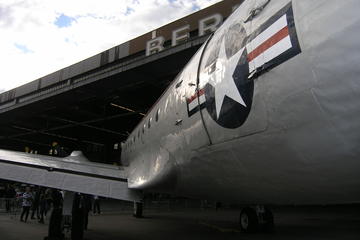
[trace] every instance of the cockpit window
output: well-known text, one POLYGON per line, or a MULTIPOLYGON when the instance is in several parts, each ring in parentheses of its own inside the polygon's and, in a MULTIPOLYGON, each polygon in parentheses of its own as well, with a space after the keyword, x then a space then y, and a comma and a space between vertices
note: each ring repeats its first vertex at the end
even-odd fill
POLYGON ((239 51, 245 45, 247 40, 246 36, 247 36, 246 32, 243 26, 239 23, 235 23, 227 28, 225 28, 227 34, 219 34, 215 35, 210 41, 205 51, 203 59, 205 60, 202 65, 202 69, 210 68, 209 73, 214 69, 213 64, 218 58, 219 52, 223 43, 225 46, 225 50, 227 58, 229 58, 239 51))

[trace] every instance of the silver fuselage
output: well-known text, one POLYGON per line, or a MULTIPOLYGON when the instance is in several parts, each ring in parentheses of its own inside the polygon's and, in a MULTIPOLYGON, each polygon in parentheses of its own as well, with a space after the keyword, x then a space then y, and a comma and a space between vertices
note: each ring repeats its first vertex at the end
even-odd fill
MULTIPOLYGON (((179 195, 247 204, 331 204, 360 202, 360 19, 360 1, 356 0, 339 1, 333 0, 274 0, 269 2, 261 12, 248 21, 250 11, 260 5, 264 0, 249 1, 243 3, 217 31, 209 42, 200 49, 126 141, 122 149, 122 162, 129 165, 128 175, 129 187, 135 189, 171 192, 179 195), (189 100, 204 84, 200 75, 207 69, 201 65, 213 41, 235 22, 240 22, 248 36, 281 9, 291 3, 299 46, 301 50, 299 54, 254 78, 251 108, 245 122, 238 128, 229 128, 223 127, 213 120, 206 108, 199 108, 203 100, 198 94, 195 103, 200 110, 189 116, 189 100)), ((224 107, 221 114, 227 114, 224 107)))

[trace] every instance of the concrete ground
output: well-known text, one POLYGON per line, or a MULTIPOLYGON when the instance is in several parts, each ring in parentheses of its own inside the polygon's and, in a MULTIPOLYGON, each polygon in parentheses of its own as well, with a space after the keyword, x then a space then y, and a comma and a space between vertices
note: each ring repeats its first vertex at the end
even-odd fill
MULTIPOLYGON (((188 239, 242 239, 246 240, 271 239, 309 239, 319 240, 324 239, 329 240, 334 239, 349 240, 360 240, 360 206, 337 207, 328 207, 274 208, 276 231, 270 234, 261 233, 257 234, 249 234, 241 233, 238 228, 238 210, 222 209, 218 211, 211 209, 200 209, 180 208, 172 209, 166 208, 154 209, 146 209, 144 213, 145 217, 140 219, 133 218, 130 207, 120 207, 113 203, 109 204, 103 203, 104 212, 100 215, 89 216, 89 230, 85 232, 85 239, 92 240, 134 239, 138 240, 161 239, 179 240, 188 239)), ((17 215, 0 212, 0 240, 38 240, 47 235, 48 220, 45 224, 40 224, 34 220, 30 220, 26 223, 20 222, 17 215)))

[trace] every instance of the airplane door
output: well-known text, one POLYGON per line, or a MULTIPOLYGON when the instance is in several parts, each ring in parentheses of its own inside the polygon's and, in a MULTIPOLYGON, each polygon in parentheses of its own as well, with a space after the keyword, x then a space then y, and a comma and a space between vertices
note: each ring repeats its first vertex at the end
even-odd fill
POLYGON ((219 143, 233 139, 258 133, 264 131, 267 127, 267 121, 266 106, 264 101, 256 78, 252 78, 247 47, 254 30, 253 28, 254 21, 251 15, 253 10, 259 6, 270 3, 266 0, 256 1, 245 1, 216 32, 206 47, 200 64, 198 88, 200 92, 204 94, 205 102, 201 111, 204 125, 209 136, 212 144, 219 143))
POLYGON ((200 113, 200 109, 204 104, 205 100, 205 96, 198 93, 197 90, 197 77, 200 60, 204 47, 203 45, 189 62, 184 69, 178 76, 174 87, 175 89, 174 93, 177 103, 174 110, 176 118, 174 124, 176 128, 181 129, 181 134, 184 138, 185 144, 191 151, 210 144, 209 139, 206 133, 200 113))
POLYGON ((173 88, 165 103, 166 107, 163 108, 169 113, 166 113, 167 119, 166 121, 170 123, 171 127, 169 131, 170 133, 162 145, 170 152, 177 150, 184 152, 184 148, 191 150, 195 150, 204 146, 209 145, 209 139, 206 134, 200 114, 200 107, 203 97, 200 97, 200 106, 196 88, 197 76, 201 54, 203 50, 202 46, 184 68, 182 72, 178 75, 170 87, 173 88))

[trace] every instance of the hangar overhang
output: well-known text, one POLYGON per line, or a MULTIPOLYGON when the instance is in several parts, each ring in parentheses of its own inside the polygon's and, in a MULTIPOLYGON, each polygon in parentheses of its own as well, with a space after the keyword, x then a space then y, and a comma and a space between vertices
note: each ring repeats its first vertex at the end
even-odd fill
POLYGON ((25 147, 30 150, 43 154, 47 154, 52 143, 56 142, 67 152, 80 149, 92 160, 106 162, 118 161, 120 157, 120 142, 124 141, 143 116, 207 38, 209 33, 199 34, 199 22, 203 19, 211 20, 211 16, 220 15, 225 18, 231 13, 234 7, 240 4, 242 0, 228 0, 223 1, 127 42, 70 66, 12 90, 0 94, 0 148, 24 151, 25 147), (158 51, 147 54, 146 47, 148 42, 160 36, 164 38, 163 48, 158 51), (182 33, 174 35, 181 26, 188 26, 188 34, 182 33), (184 34, 188 36, 185 40, 174 43, 174 36, 181 38, 184 34))

